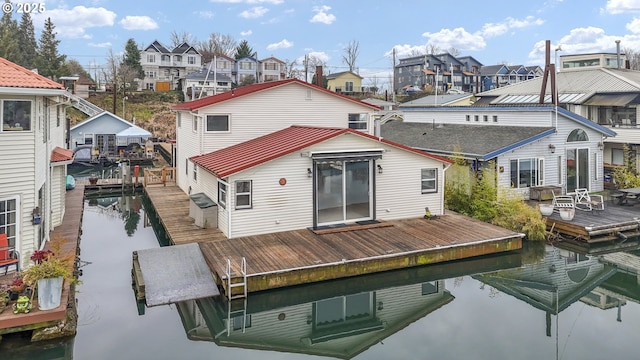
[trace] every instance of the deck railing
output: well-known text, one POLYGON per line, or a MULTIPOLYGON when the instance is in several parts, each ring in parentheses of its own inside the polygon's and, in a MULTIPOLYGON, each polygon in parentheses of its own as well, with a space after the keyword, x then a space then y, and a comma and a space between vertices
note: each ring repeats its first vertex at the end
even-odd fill
POLYGON ((176 168, 172 167, 164 167, 162 168, 157 168, 153 169, 145 168, 144 171, 144 186, 152 185, 161 184, 165 186, 169 183, 176 184, 176 168))

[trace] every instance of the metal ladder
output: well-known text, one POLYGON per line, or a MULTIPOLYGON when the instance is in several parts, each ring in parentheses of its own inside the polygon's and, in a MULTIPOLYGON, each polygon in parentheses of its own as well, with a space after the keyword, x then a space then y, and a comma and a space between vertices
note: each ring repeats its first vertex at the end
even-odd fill
POLYGON ((243 300, 242 309, 236 310, 232 310, 233 302, 231 301, 228 302, 227 327, 227 336, 230 336, 232 330, 236 330, 235 325, 235 319, 241 315, 241 327, 242 333, 246 333, 247 311, 247 299, 246 296, 243 300))
POLYGON ((228 300, 232 300, 240 298, 247 298, 247 280, 246 261, 245 257, 242 257, 241 262, 241 266, 242 282, 232 283, 231 259, 227 259, 227 263, 226 267, 225 274, 227 278, 227 289, 226 289, 228 300), (237 287, 242 287, 242 294, 233 295, 232 290, 237 287))

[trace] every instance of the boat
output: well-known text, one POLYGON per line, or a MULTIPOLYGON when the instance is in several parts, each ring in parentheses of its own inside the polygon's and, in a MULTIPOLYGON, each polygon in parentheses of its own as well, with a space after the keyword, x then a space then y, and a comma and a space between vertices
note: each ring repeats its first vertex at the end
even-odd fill
POLYGON ((67 175, 66 178, 66 190, 71 190, 75 188, 75 178, 71 175, 67 175))

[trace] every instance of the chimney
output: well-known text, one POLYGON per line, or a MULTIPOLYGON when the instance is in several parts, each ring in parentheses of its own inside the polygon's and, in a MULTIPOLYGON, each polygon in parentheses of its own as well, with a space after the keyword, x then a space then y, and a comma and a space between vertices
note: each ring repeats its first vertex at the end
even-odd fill
POLYGON ((316 66, 316 81, 318 86, 323 87, 324 87, 323 80, 322 66, 316 66))
POLYGON ((621 67, 621 59, 620 40, 615 40, 616 45, 617 63, 617 68, 620 69, 621 67))

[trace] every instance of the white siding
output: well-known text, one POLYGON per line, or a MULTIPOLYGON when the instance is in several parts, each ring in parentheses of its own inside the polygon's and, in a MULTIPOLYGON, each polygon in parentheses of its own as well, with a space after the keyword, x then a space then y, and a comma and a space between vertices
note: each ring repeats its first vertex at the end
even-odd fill
MULTIPOLYGON (((227 207, 232 213, 231 238, 236 237, 302 229, 313 226, 313 179, 307 176, 307 168, 313 169, 312 158, 300 156, 300 152, 317 151, 358 150, 380 148, 386 150, 381 159, 376 162, 383 167, 383 174, 378 174, 375 169, 376 219, 385 220, 419 217, 424 215, 424 207, 428 206, 433 214, 442 214, 443 164, 442 162, 352 134, 345 134, 305 149, 230 176, 229 183, 227 207), (252 180, 253 208, 234 210, 235 198, 234 182, 238 180, 252 180), (420 168, 438 168, 438 193, 421 194, 420 168), (279 185, 280 178, 286 179, 286 186, 279 185)), ((217 200, 217 186, 209 186, 214 178, 198 176, 209 185, 202 189, 212 199, 217 200)), ((219 227, 224 233, 228 214, 219 208, 219 227)))
POLYGON ((555 123, 554 116, 550 116, 551 112, 547 111, 497 111, 489 109, 477 109, 470 106, 468 110, 450 111, 439 111, 435 109, 424 108, 417 111, 413 110, 404 110, 403 114, 405 122, 457 124, 464 125, 497 126, 549 127, 553 127, 555 123), (497 116, 497 122, 493 121, 493 115, 497 116), (470 118, 470 122, 466 120, 468 114, 470 118), (483 121, 486 114, 487 122, 483 121), (475 116, 479 118, 475 122, 475 116))
POLYGON ((66 166, 56 166, 52 168, 51 185, 51 226, 54 227, 59 226, 62 222, 65 210, 66 179, 66 166))
MULTIPOLYGON (((193 163, 189 163, 189 168, 185 170, 186 160, 193 156, 203 154, 200 150, 200 132, 193 131, 193 117, 188 111, 179 111, 180 115, 175 115, 181 117, 180 121, 175 122, 180 125, 176 130, 176 170, 177 184, 183 191, 188 192, 189 186, 193 186, 193 163)), ((202 129, 202 120, 198 118, 198 128, 202 129)))

